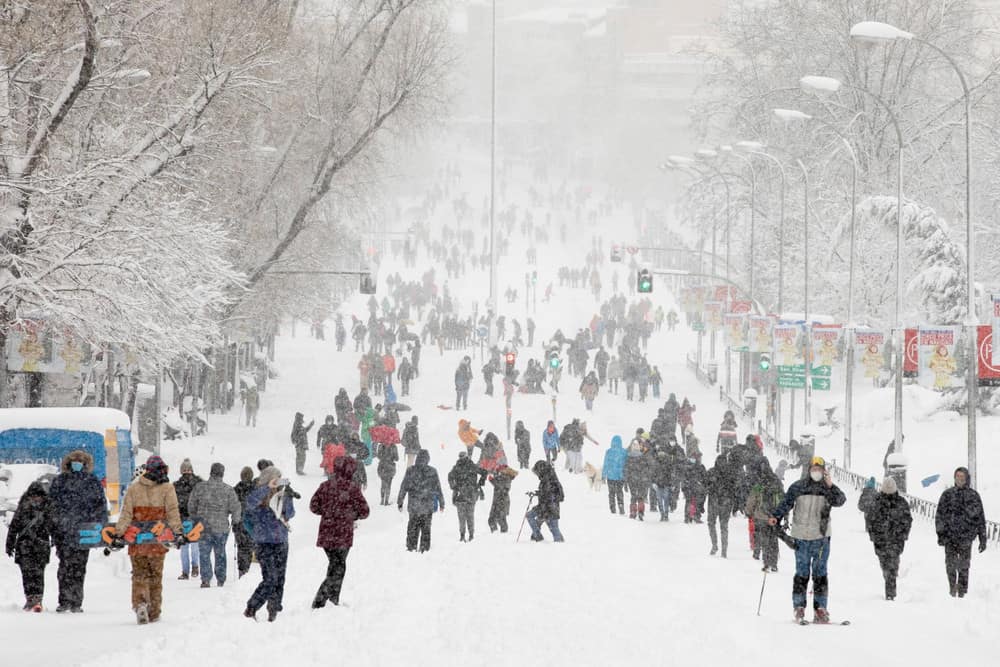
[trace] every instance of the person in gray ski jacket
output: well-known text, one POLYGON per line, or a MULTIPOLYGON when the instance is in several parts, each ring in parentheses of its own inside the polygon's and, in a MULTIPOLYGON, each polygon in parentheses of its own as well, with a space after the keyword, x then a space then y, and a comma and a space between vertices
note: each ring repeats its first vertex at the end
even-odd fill
POLYGON ((812 458, 809 468, 809 476, 796 482, 789 487, 782 502, 774 511, 768 523, 774 527, 789 511, 793 511, 791 535, 795 543, 796 572, 793 581, 793 604, 796 621, 803 622, 808 584, 811 574, 813 581, 814 623, 829 623, 829 615, 827 610, 828 594, 827 562, 829 557, 831 539, 830 510, 845 505, 846 496, 832 481, 823 458, 817 456, 812 458))
POLYGON ((227 563, 226 546, 231 526, 239 526, 242 519, 242 507, 234 489, 223 481, 225 469, 223 464, 216 462, 211 465, 209 480, 194 487, 188 502, 188 513, 190 517, 201 520, 203 525, 200 553, 200 566, 201 588, 210 588, 213 572, 211 560, 214 551, 215 557, 214 573, 218 587, 223 587, 227 577, 227 563))

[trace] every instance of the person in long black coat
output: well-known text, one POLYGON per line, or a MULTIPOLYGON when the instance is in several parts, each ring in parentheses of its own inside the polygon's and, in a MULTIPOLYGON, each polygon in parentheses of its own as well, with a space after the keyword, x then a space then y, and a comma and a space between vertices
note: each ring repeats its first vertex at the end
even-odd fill
POLYGON ((388 444, 380 443, 375 456, 380 460, 377 467, 377 473, 381 481, 380 498, 380 505, 385 506, 390 505, 390 498, 392 481, 396 473, 397 464, 399 457, 397 446, 388 444))
POLYGON ((63 457, 60 474, 51 483, 49 495, 52 504, 55 527, 54 540, 59 563, 57 575, 59 587, 57 612, 81 612, 84 593, 84 584, 90 549, 79 544, 79 530, 85 524, 106 524, 108 519, 107 504, 101 481, 93 474, 93 458, 83 450, 76 450, 63 457))
POLYGON ((896 582, 901 554, 908 538, 912 523, 912 515, 907 501, 898 494, 896 481, 891 477, 886 477, 878 494, 865 514, 866 528, 881 566, 885 583, 885 598, 892 601, 896 595, 896 582))
POLYGON ((629 518, 644 521, 645 504, 652 482, 653 467, 654 463, 652 457, 646 445, 634 440, 630 445, 625 465, 624 472, 625 483, 630 494, 629 518))
POLYGON ((955 486, 944 491, 938 503, 936 518, 936 529, 939 545, 945 547, 946 565, 950 588, 950 594, 954 597, 964 597, 968 590, 968 581, 971 562, 971 545, 975 538, 979 538, 979 553, 985 551, 987 538, 985 517, 980 496, 970 485, 969 472, 967 468, 961 467, 955 470, 954 478, 955 486))
POLYGON ((532 472, 539 478, 539 485, 535 495, 538 504, 527 512, 526 519, 532 531, 531 540, 538 542, 545 540, 540 529, 542 522, 547 524, 555 542, 564 542, 558 523, 560 518, 560 505, 565 498, 563 488, 559 481, 554 468, 549 462, 540 460, 533 465, 532 472))
POLYGON ((525 427, 523 421, 518 420, 516 423, 514 435, 515 439, 518 462, 521 469, 528 469, 529 465, 531 450, 530 437, 530 433, 525 427))
POLYGON ((707 471, 701 461, 701 453, 695 450, 685 462, 683 466, 682 488, 685 504, 684 510, 685 514, 685 523, 702 523, 701 517, 704 511, 707 471))
POLYGON ((728 522, 737 501, 739 480, 736 467, 727 455, 723 454, 718 456, 712 469, 708 470, 706 476, 706 488, 708 499, 708 526, 712 547, 709 555, 715 555, 719 550, 719 537, 721 538, 721 557, 726 559, 728 546, 728 522), (719 536, 716 534, 716 522, 718 522, 719 536))
POLYGON ((296 451, 296 473, 300 475, 305 475, 304 468, 309 440, 308 434, 314 424, 313 420, 307 425, 304 424, 304 416, 301 412, 297 412, 294 417, 291 435, 291 441, 296 451))
POLYGON ((492 502, 488 522, 491 532, 495 532, 498 527, 501 533, 506 533, 508 529, 507 519, 510 507, 510 492, 512 481, 519 473, 506 465, 500 467, 490 478, 490 482, 494 487, 492 502))
POLYGON ((46 488, 38 481, 31 483, 21 497, 8 529, 5 547, 6 554, 14 560, 21 570, 23 591, 26 600, 23 610, 40 611, 44 592, 44 570, 50 559, 51 541, 53 530, 51 506, 46 488))
POLYGON ((408 552, 417 550, 419 540, 419 552, 429 551, 431 544, 431 525, 434 511, 444 511, 445 503, 437 470, 429 465, 430 456, 426 448, 417 453, 415 464, 407 469, 400 487, 397 502, 399 510, 403 510, 404 501, 409 498, 407 506, 409 517, 406 534, 406 545, 408 552))

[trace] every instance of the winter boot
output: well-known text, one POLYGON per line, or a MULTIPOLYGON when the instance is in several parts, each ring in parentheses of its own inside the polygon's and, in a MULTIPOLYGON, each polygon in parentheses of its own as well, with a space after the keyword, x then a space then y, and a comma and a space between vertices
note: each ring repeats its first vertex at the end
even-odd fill
POLYGON ((794 611, 794 618, 796 622, 800 623, 804 622, 805 611, 804 607, 796 607, 794 611))
POLYGON ((28 599, 31 604, 31 611, 35 613, 40 613, 43 611, 42 602, 42 598, 42 595, 32 596, 28 599))
POLYGON ((710 553, 710 555, 714 556, 718 551, 718 548, 716 544, 713 544, 710 553))
POLYGON ((816 608, 814 611, 814 615, 813 624, 830 624, 830 617, 827 610, 824 608, 816 608))
POLYGON ((149 623, 149 616, 148 605, 145 603, 141 603, 136 607, 135 612, 138 625, 144 625, 149 623))
POLYGON ((199 566, 195 565, 192 565, 191 570, 191 578, 199 578, 200 574, 199 566))
POLYGON ((24 605, 21 609, 26 612, 31 611, 34 605, 32 597, 28 596, 24 605))
POLYGON ((637 515, 637 505, 634 503, 630 503, 629 510, 629 518, 631 519, 635 519, 637 515))
POLYGON ((178 578, 178 580, 187 580, 189 579, 189 575, 186 573, 182 573, 178 578))

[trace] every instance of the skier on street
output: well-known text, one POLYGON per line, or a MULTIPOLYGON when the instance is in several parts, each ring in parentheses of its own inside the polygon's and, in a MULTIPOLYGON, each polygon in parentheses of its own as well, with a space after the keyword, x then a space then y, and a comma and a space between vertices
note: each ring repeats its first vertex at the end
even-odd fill
POLYGON ((796 571, 793 581, 793 606, 796 622, 805 623, 806 595, 811 574, 813 582, 814 623, 829 623, 827 562, 829 557, 831 540, 830 512, 832 508, 843 506, 847 497, 833 482, 822 457, 814 457, 809 468, 809 476, 796 482, 790 486, 782 502, 774 511, 767 523, 773 527, 789 512, 793 511, 791 533, 796 545, 796 571))

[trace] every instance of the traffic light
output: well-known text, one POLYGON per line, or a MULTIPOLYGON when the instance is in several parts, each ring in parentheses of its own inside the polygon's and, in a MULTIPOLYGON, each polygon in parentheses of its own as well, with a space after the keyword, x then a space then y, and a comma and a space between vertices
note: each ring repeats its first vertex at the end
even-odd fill
POLYGON ((376 286, 372 276, 370 273, 362 273, 360 277, 360 285, 359 290, 361 294, 372 295, 376 294, 376 286))
POLYGON ((505 375, 508 377, 512 377, 514 372, 514 368, 516 360, 516 354, 513 352, 507 352, 505 355, 505 375))
POLYGON ((771 367, 771 357, 770 353, 764 353, 760 354, 758 365, 760 371, 765 372, 769 371, 771 367))
POLYGON ((551 369, 558 369, 561 364, 561 360, 558 356, 554 355, 549 359, 549 365, 551 369))
POLYGON ((537 270, 533 271, 532 270, 531 279, 531 284, 533 285, 537 284, 538 275, 537 274, 537 270))
POLYGON ((653 284, 652 275, 648 269, 642 269, 638 271, 637 282, 637 289, 638 293, 651 293, 653 290, 653 284))
POLYGON ((610 262, 622 262, 622 252, 620 246, 614 245, 611 248, 610 262))

